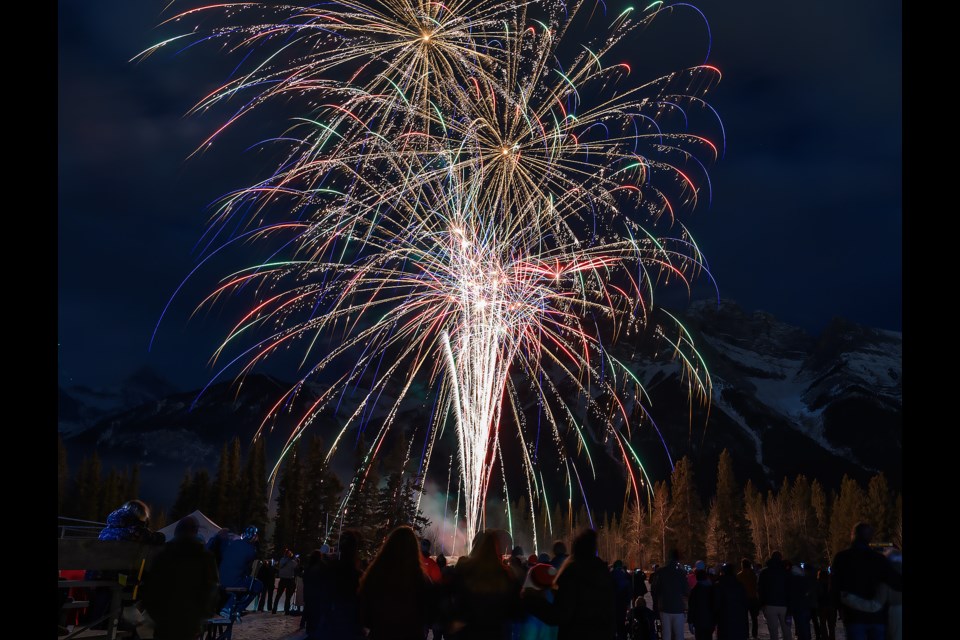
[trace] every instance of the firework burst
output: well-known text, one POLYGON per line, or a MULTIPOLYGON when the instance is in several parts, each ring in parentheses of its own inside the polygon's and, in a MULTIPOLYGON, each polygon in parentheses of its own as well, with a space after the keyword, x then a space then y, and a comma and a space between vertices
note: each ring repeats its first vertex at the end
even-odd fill
MULTIPOLYGON (((701 65, 633 86, 628 63, 606 61, 619 43, 667 9, 657 2, 642 20, 620 15, 594 46, 580 45, 570 63, 561 66, 562 43, 570 38, 581 8, 528 4, 399 2, 335 2, 321 8, 232 4, 183 12, 177 21, 216 11, 241 24, 189 35, 198 42, 216 40, 260 57, 250 68, 197 104, 201 110, 239 94, 247 101, 205 144, 242 116, 270 99, 300 95, 309 112, 274 142, 283 147, 278 167, 265 181, 225 196, 213 216, 210 247, 283 238, 282 247, 268 260, 226 277, 202 304, 249 294, 253 301, 213 357, 216 361, 233 352, 218 374, 238 369, 240 377, 279 351, 303 344, 301 380, 270 410, 260 429, 267 429, 304 385, 320 376, 335 377, 288 435, 286 453, 322 411, 335 407, 349 387, 367 389, 358 406, 344 418, 327 455, 332 455, 351 429, 365 428, 370 411, 392 384, 387 415, 375 430, 364 468, 375 458, 403 403, 424 387, 434 391, 438 408, 423 427, 423 470, 448 420, 455 426, 468 533, 482 527, 485 501, 506 426, 516 425, 530 505, 546 493, 522 410, 525 398, 534 395, 568 469, 578 480, 577 453, 594 465, 578 401, 563 390, 573 388, 579 398, 612 397, 602 436, 616 444, 637 500, 646 474, 631 444, 631 413, 646 413, 643 387, 633 372, 610 353, 607 345, 631 334, 667 340, 685 369, 693 396, 709 397, 710 378, 687 333, 677 321, 671 330, 652 320, 654 289, 664 279, 688 282, 705 268, 699 249, 675 216, 700 203, 707 162, 717 159, 718 146, 706 137, 666 125, 695 111, 715 115, 702 96, 720 77, 714 66, 701 65), (675 236, 656 231, 657 223, 681 228, 675 236), (544 10, 545 22, 527 15, 535 8, 544 10), (247 230, 230 238, 227 228, 247 230)), ((366 475, 360 468, 343 504, 366 475)))

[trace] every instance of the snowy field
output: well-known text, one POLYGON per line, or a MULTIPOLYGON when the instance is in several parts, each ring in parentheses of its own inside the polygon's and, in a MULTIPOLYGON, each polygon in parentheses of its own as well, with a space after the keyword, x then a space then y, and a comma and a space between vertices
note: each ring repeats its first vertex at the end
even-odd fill
MULTIPOLYGON (((299 617, 276 614, 252 612, 243 617, 242 622, 234 625, 233 640, 303 640, 307 637, 304 632, 298 631, 299 617)), ((759 621, 759 638, 763 640, 771 640, 762 612, 759 621)), ((838 640, 845 640, 842 624, 838 622, 836 636, 838 640)), ((694 640, 694 636, 687 627, 685 631, 685 640, 694 640)), ((811 638, 816 638, 811 628, 811 638)), ((649 594, 647 597, 649 605, 649 594)))

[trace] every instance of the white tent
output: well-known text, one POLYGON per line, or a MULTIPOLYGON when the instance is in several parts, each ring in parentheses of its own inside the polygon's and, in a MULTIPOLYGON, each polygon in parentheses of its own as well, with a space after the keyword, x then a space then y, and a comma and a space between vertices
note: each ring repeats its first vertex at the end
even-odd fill
MULTIPOLYGON (((206 542, 219 531, 221 527, 206 516, 199 510, 195 510, 191 515, 197 520, 199 527, 199 533, 206 542)), ((165 534, 167 541, 172 540, 176 526, 179 521, 176 521, 159 531, 165 534)))

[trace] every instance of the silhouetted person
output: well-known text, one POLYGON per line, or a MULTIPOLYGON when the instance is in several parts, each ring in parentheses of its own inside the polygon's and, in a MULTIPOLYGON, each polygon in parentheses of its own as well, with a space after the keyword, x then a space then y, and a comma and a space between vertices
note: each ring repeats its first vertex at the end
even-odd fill
POLYGON ((257 611, 264 611, 264 605, 266 604, 266 611, 272 611, 273 607, 273 596, 275 588, 276 578, 276 567, 273 566, 273 559, 262 562, 257 574, 257 579, 261 581, 263 585, 263 593, 260 594, 257 606, 257 611))
MULTIPOLYGON (((734 565, 727 564, 722 567, 718 580, 714 587, 714 603, 717 625, 717 640, 747 640, 748 634, 748 625, 747 614, 749 601, 746 590, 739 578, 739 574, 735 575, 734 565)), ((748 564, 746 569, 752 572, 752 568, 748 564)))
POLYGON ((831 594, 834 602, 838 604, 840 616, 843 621, 847 640, 884 640, 888 612, 886 605, 874 612, 861 611, 842 603, 841 593, 850 593, 860 598, 867 599, 875 598, 880 583, 888 583, 896 589, 902 588, 899 575, 895 575, 885 557, 868 547, 874 533, 872 525, 861 521, 853 529, 851 547, 837 553, 832 563, 831 594))
POLYGON ((792 616, 798 640, 811 640, 810 624, 812 607, 815 600, 815 583, 811 583, 806 576, 804 568, 800 566, 799 562, 792 566, 788 579, 788 613, 792 616))
POLYGON ((302 571, 303 594, 301 600, 302 614, 299 629, 305 629, 310 620, 318 616, 322 617, 324 613, 323 605, 317 603, 315 598, 308 597, 309 592, 308 577, 308 573, 321 567, 324 561, 324 552, 320 549, 315 549, 308 557, 302 571))
POLYGON ((641 568, 636 568, 631 575, 631 586, 632 590, 631 597, 631 602, 637 597, 646 595, 648 592, 648 588, 646 582, 646 575, 641 568))
POLYGON ((651 578, 651 591, 661 623, 663 640, 683 640, 684 634, 684 614, 689 587, 685 573, 679 564, 680 556, 678 550, 672 549, 666 563, 655 572, 651 578))
MULTIPOLYGON (((108 515, 105 528, 100 531, 98 539, 102 541, 111 541, 130 542, 153 545, 159 545, 165 542, 165 534, 150 529, 150 509, 142 500, 135 499, 126 502, 108 515)), ((91 602, 86 619, 91 621, 106 615, 110 609, 111 597, 111 589, 104 587, 97 587, 92 591, 91 602)), ((114 580, 118 578, 119 571, 87 571, 84 577, 88 580, 114 580)), ((107 622, 103 622, 95 625, 102 628, 107 622)))
POLYGON ((231 594, 227 607, 236 599, 235 609, 242 612, 263 589, 262 583, 251 575, 253 568, 253 563, 257 555, 257 549, 256 545, 259 539, 259 529, 252 525, 247 527, 239 537, 234 536, 222 544, 222 557, 219 565, 220 579, 224 588, 246 588, 247 592, 239 595, 231 594))
POLYGON ((527 570, 527 565, 525 561, 522 547, 518 545, 512 549, 508 562, 508 566, 513 573, 515 580, 522 582, 526 576, 527 570))
POLYGON ((605 562, 597 557, 597 531, 585 528, 574 540, 571 554, 560 568, 555 581, 556 587, 554 602, 550 603, 535 591, 525 590, 525 602, 532 613, 548 624, 558 626, 558 640, 573 640, 586 639, 611 640, 615 635, 615 589, 613 579, 605 562))
POLYGON ((166 535, 158 531, 154 531, 149 528, 150 520, 150 509, 142 500, 134 499, 125 503, 108 515, 106 525, 98 536, 99 540, 126 541, 148 544, 164 544, 166 535))
POLYGON ((622 560, 616 560, 613 565, 610 571, 614 583, 615 593, 615 599, 614 606, 615 610, 616 636, 618 640, 626 640, 627 634, 627 614, 631 604, 631 597, 633 590, 631 578, 624 569, 622 560))
POLYGON ((433 583, 422 568, 420 547, 413 529, 408 526, 401 526, 392 531, 361 578, 358 593, 361 623, 370 630, 368 638, 372 640, 423 640, 425 627, 428 621, 430 590, 433 583))
POLYGON ((757 575, 754 570, 751 559, 744 558, 741 562, 741 569, 737 574, 737 579, 744 588, 746 594, 748 610, 751 622, 751 637, 755 640, 758 638, 758 620, 760 608, 757 586, 757 575))
POLYGON ((321 564, 309 567, 304 573, 304 585, 306 605, 308 616, 306 624, 307 638, 311 640, 331 639, 344 640, 356 640, 362 637, 357 592, 361 575, 359 551, 362 539, 358 531, 347 529, 341 533, 337 557, 323 557, 321 564))
POLYGON ((291 549, 285 549, 277 568, 279 580, 277 588, 277 592, 274 600, 272 612, 277 613, 281 595, 285 595, 284 602, 284 611, 285 615, 289 615, 290 611, 290 600, 295 591, 296 585, 296 578, 297 562, 291 549))
POLYGON ((819 590, 818 577, 819 567, 812 564, 807 564, 804 569, 805 576, 807 581, 807 593, 810 610, 810 620, 815 640, 821 640, 821 624, 819 618, 819 590))
POLYGON ((158 640, 188 640, 194 638, 200 630, 203 620, 215 613, 218 600, 218 573, 215 558, 198 536, 198 521, 192 516, 187 516, 178 522, 173 538, 155 557, 142 585, 142 603, 155 623, 154 638, 158 640))
POLYGON ((818 621, 819 625, 818 640, 836 640, 836 631, 837 609, 831 598, 830 591, 830 583, 831 577, 829 568, 823 568, 818 571, 817 581, 818 621))
POLYGON ((632 608, 629 614, 629 627, 631 635, 631 640, 657 640, 657 635, 655 625, 655 616, 652 610, 648 608, 645 597, 641 595, 636 597, 632 608))
POLYGON ((419 542, 420 555, 420 559, 422 566, 424 572, 434 584, 439 584, 442 579, 442 573, 437 561, 432 558, 430 554, 432 546, 432 543, 427 538, 421 538, 419 542))
POLYGON ((786 615, 788 599, 787 571, 782 560, 782 554, 778 551, 774 551, 758 577, 758 594, 761 606, 764 612, 771 640, 779 640, 781 632, 784 640, 792 640, 789 628, 786 623, 786 615))
POLYGON ((227 528, 221 528, 216 534, 209 539, 205 547, 214 554, 218 567, 222 561, 222 557, 223 549, 232 536, 231 531, 227 528))
MULTIPOLYGON (((558 571, 549 562, 549 554, 543 553, 540 558, 532 555, 528 559, 530 567, 524 581, 522 593, 528 590, 535 590, 550 603, 554 602, 555 594, 553 587, 558 571)), ((559 628, 547 624, 535 615, 528 613, 519 627, 519 633, 514 636, 514 640, 557 640, 559 628)))
POLYGON ((552 548, 553 556, 550 562, 558 571, 568 556, 567 548, 564 542, 560 540, 555 540, 552 548))
MULTIPOLYGON (((440 574, 439 588, 436 593, 438 599, 441 599, 446 590, 447 585, 449 585, 452 575, 453 567, 449 566, 446 557, 441 553, 436 556, 435 561, 440 574)), ((432 635, 433 640, 444 640, 443 625, 438 615, 431 627, 432 635)))
POLYGON ((689 593, 687 621, 693 628, 695 640, 711 640, 716 624, 715 615, 714 586, 705 569, 700 569, 695 572, 696 583, 689 593))
POLYGON ((890 580, 888 595, 888 605, 887 640, 902 640, 902 553, 897 549, 888 549, 885 554, 892 570, 901 580, 890 580))
POLYGON ((519 595, 521 583, 515 580, 512 573, 500 560, 509 543, 509 535, 500 530, 488 529, 475 536, 469 556, 461 557, 455 566, 450 585, 451 601, 447 636, 455 640, 507 640, 510 636, 511 625, 520 616, 519 595))

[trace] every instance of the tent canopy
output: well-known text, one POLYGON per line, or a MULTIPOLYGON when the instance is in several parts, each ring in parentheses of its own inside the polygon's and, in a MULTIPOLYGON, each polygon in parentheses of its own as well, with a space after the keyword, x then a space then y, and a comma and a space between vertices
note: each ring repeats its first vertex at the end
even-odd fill
MULTIPOLYGON (((199 526, 199 533, 204 540, 208 540, 217 533, 221 529, 220 525, 216 524, 199 510, 196 510, 189 515, 195 517, 199 526)), ((165 534, 167 541, 173 540, 174 531, 179 520, 172 523, 159 531, 165 534)))

